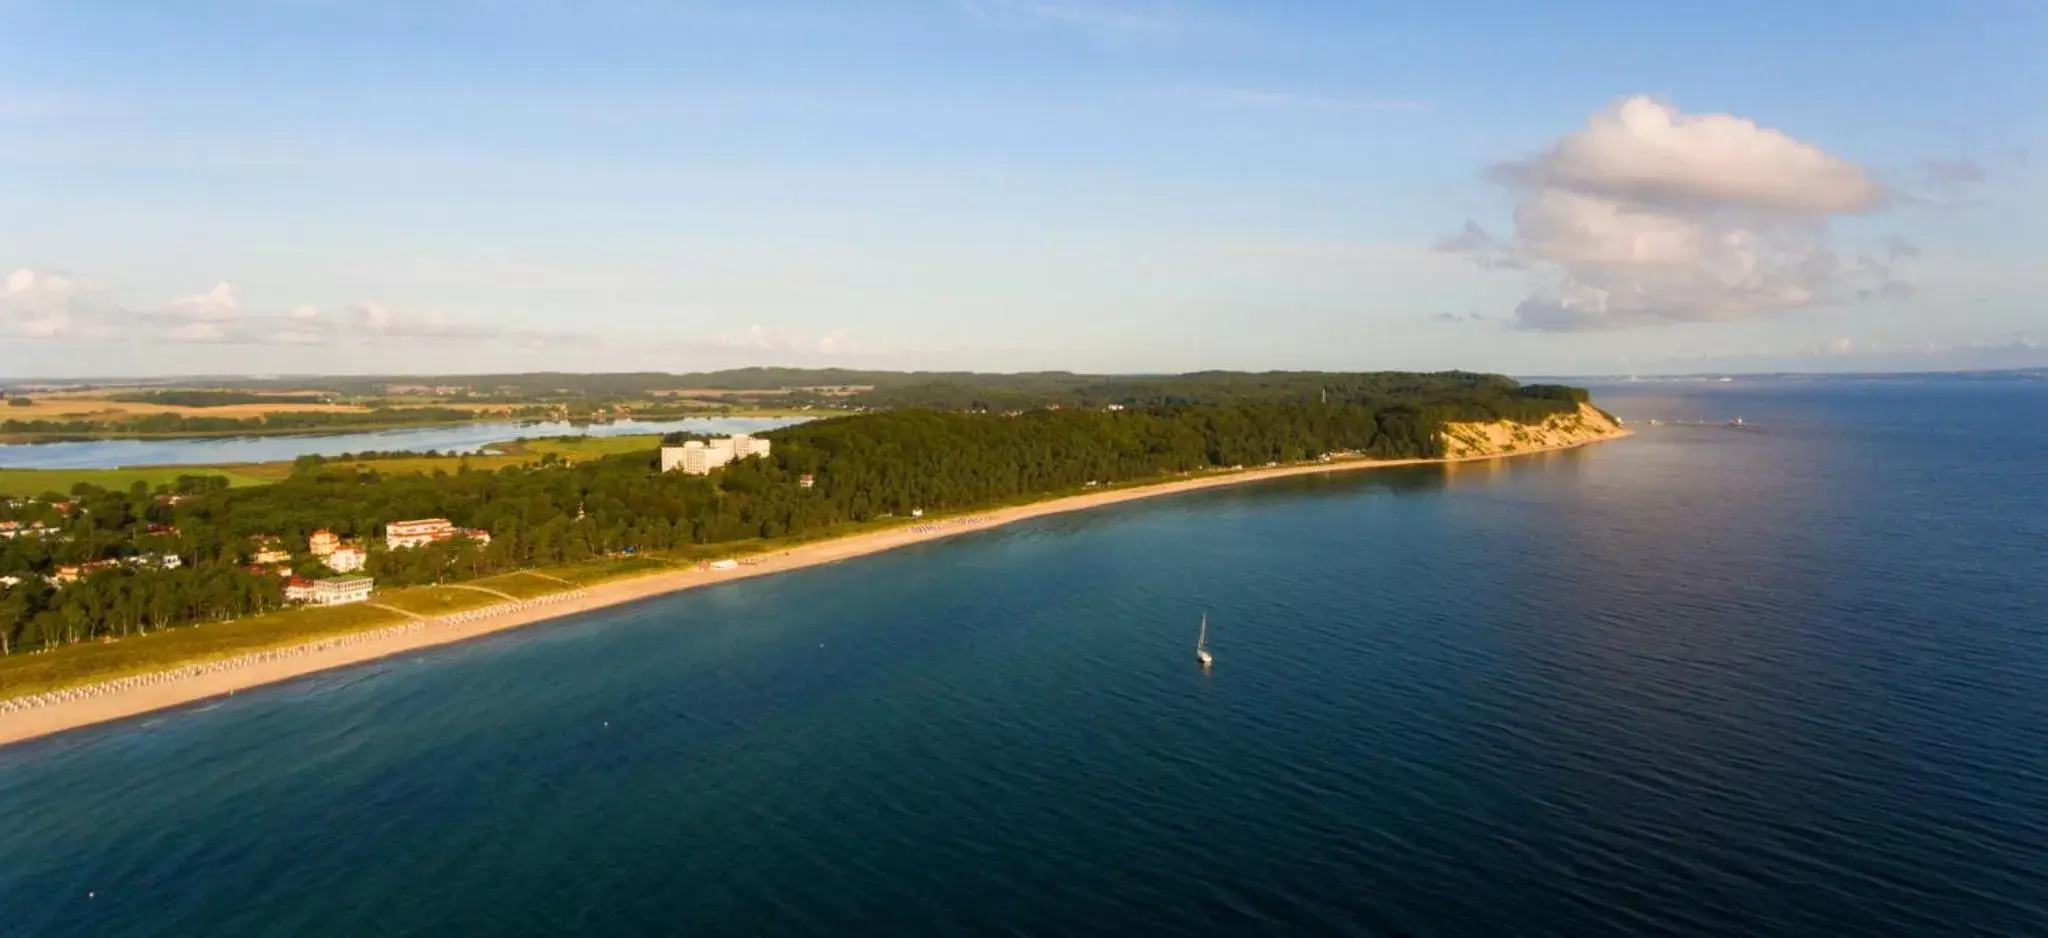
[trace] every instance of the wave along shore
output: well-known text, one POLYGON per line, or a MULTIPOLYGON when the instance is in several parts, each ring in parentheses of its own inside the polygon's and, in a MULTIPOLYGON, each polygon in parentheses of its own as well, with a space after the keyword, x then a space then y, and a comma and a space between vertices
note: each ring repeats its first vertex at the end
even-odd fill
POLYGON ((1293 476, 1403 466, 1458 463, 1558 451, 1627 436, 1631 432, 1597 409, 1582 404, 1579 414, 1562 416, 1533 427, 1509 424, 1451 424, 1446 430, 1449 459, 1351 460, 1230 472, 1089 493, 828 540, 758 556, 732 569, 671 571, 624 579, 525 601, 508 603, 281 647, 0 702, 0 745, 188 704, 271 683, 682 590, 826 564, 1042 516, 1090 509, 1140 499, 1293 476))

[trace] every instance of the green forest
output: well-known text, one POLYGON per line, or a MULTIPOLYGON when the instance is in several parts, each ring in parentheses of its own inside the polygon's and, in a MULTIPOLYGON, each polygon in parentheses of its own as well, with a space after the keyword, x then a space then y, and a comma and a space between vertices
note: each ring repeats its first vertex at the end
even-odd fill
POLYGON ((260 393, 226 390, 162 390, 116 394, 109 399, 120 401, 198 408, 259 404, 303 405, 329 403, 327 396, 315 394, 260 393))
POLYGON ((573 563, 628 550, 646 552, 823 531, 841 525, 924 511, 953 511, 1205 469, 1298 461, 1351 453, 1390 458, 1441 456, 1440 428, 1447 421, 1509 419, 1530 424, 1575 409, 1583 390, 1461 375, 1190 383, 1163 382, 1133 399, 1152 403, 1094 407, 1050 406, 1018 411, 906 408, 820 420, 771 431, 772 456, 743 460, 707 477, 658 472, 654 449, 589 460, 432 474, 380 474, 374 467, 302 460, 276 484, 228 489, 222 479, 189 476, 153 491, 140 483, 122 492, 82 485, 72 493, 8 503, 0 519, 43 531, 0 541, 0 574, 16 581, 0 598, 0 651, 13 652, 251 614, 282 605, 280 577, 244 569, 261 538, 280 538, 301 573, 321 572, 307 552, 307 536, 320 528, 363 541, 371 550, 368 571, 383 587, 445 582, 523 568, 573 563), (439 517, 493 534, 487 547, 460 540, 388 552, 379 539, 387 521, 439 517), (121 560, 60 588, 44 581, 58 566, 121 560), (178 569, 164 569, 167 554, 180 558, 178 569))

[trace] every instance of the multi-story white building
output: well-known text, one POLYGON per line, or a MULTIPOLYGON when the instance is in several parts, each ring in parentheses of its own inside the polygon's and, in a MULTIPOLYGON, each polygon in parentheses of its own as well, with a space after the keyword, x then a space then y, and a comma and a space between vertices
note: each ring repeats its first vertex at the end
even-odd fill
POLYGON ((314 580, 298 577, 290 578, 285 587, 285 597, 287 601, 307 603, 313 605, 336 605, 367 600, 372 592, 374 580, 366 576, 344 576, 314 580))
POLYGON ((373 578, 365 576, 342 576, 315 581, 309 603, 316 605, 335 605, 368 600, 374 584, 373 578))
POLYGON ((367 557, 366 551, 362 547, 354 545, 343 545, 330 552, 325 559, 326 566, 338 573, 350 573, 361 570, 366 565, 367 557))
POLYGON ((387 524, 386 529, 387 548, 394 550, 422 546, 451 538, 456 534, 455 526, 446 518, 433 518, 405 521, 394 521, 387 524))
POLYGON ((329 530, 320 529, 313 532, 309 537, 309 550, 315 557, 326 557, 339 547, 341 543, 339 537, 329 530))
POLYGON ((661 469, 665 472, 681 469, 685 474, 704 475, 735 460, 756 456, 768 456, 771 448, 770 441, 743 434, 737 434, 723 440, 713 440, 708 443, 695 440, 687 441, 679 446, 663 446, 661 452, 661 469))
POLYGON ((735 434, 728 439, 733 451, 733 459, 741 459, 757 456, 764 457, 770 454, 771 442, 765 439, 758 439, 746 434, 735 434))
POLYGON ((406 521, 393 521, 386 525, 387 548, 395 550, 422 546, 459 537, 471 540, 479 546, 488 545, 491 539, 489 532, 484 530, 458 527, 444 517, 406 521))

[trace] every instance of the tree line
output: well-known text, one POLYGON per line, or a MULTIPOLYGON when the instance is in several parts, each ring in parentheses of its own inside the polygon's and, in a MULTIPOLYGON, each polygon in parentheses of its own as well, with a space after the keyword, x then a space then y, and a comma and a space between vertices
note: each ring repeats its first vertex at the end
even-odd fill
MULTIPOLYGON (((423 474, 380 473, 375 466, 300 459, 289 477, 271 485, 229 489, 220 478, 188 477, 154 492, 139 483, 122 492, 79 485, 67 513, 42 500, 0 508, 0 517, 44 522, 61 534, 0 541, 0 574, 21 578, 0 600, 0 649, 18 651, 275 609, 283 600, 278 576, 243 569, 264 538, 279 538, 304 574, 322 570, 306 552, 308 535, 323 528, 370 546, 368 571, 385 587, 458 580, 529 567, 573 563, 630 549, 645 552, 798 534, 913 512, 963 510, 1102 484, 1142 480, 1213 468, 1306 460, 1340 452, 1402 459, 1441 456, 1444 422, 1506 419, 1529 423, 1574 410, 1585 394, 1577 389, 1455 382, 1406 388, 1360 382, 1336 394, 1358 400, 1262 400, 1254 392, 1230 403, 1176 404, 1120 409, 1061 407, 1006 413, 911 408, 814 421, 769 432, 771 456, 741 460, 706 477, 660 472, 653 449, 587 461, 423 474), (386 551, 378 540, 387 522, 430 516, 492 533, 488 546, 460 539, 417 549, 386 551), (179 570, 148 562, 118 564, 57 589, 42 580, 59 565, 160 555, 180 556, 179 570)), ((1300 398, 1311 385, 1292 384, 1289 394, 1300 398)))

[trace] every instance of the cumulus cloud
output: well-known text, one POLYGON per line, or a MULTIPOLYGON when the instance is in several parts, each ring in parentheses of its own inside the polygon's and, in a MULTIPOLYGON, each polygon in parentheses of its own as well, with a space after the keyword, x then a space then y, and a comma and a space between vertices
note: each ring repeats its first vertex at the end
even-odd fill
POLYGON ((206 293, 180 298, 172 301, 167 305, 173 315, 189 321, 206 322, 231 321, 241 319, 244 313, 238 286, 222 281, 206 293))
POLYGON ((1731 115, 1688 115, 1650 97, 1630 97, 1593 116, 1586 127, 1561 139, 1532 161, 1507 164, 1496 171, 1505 178, 1532 189, 1563 189, 1598 198, 1676 209, 1739 207, 1820 215, 1873 210, 1884 201, 1885 191, 1857 165, 1783 133, 1731 115))
POLYGON ((104 287, 76 275, 49 270, 19 269, 9 274, 0 293, 0 338, 84 341, 130 340, 151 342, 268 345, 319 345, 342 341, 371 344, 426 340, 508 341, 567 345, 581 340, 581 335, 512 330, 452 321, 437 313, 401 314, 378 302, 366 301, 342 309, 338 315, 327 315, 314 305, 299 305, 279 314, 250 311, 237 284, 221 281, 209 290, 134 310, 111 302, 104 287))
POLYGON ((1615 103, 1532 159, 1497 167, 1492 176, 1517 195, 1513 234, 1499 237, 1475 223, 1437 242, 1437 249, 1468 256, 1485 269, 1530 270, 1537 288, 1515 309, 1511 325, 1528 330, 1565 331, 1626 328, 1664 322, 1737 319, 1848 300, 1896 281, 1894 269, 1905 252, 1891 251, 1882 263, 1844 261, 1829 247, 1828 222, 1835 217, 1878 210, 1888 201, 1888 192, 1858 165, 1777 130, 1732 115, 1690 115, 1649 97, 1632 97, 1615 103))
POLYGON ((74 337, 102 331, 97 322, 95 297, 101 292, 95 284, 64 272, 23 268, 11 272, 6 279, 4 291, 0 291, 0 337, 51 339, 74 337))

